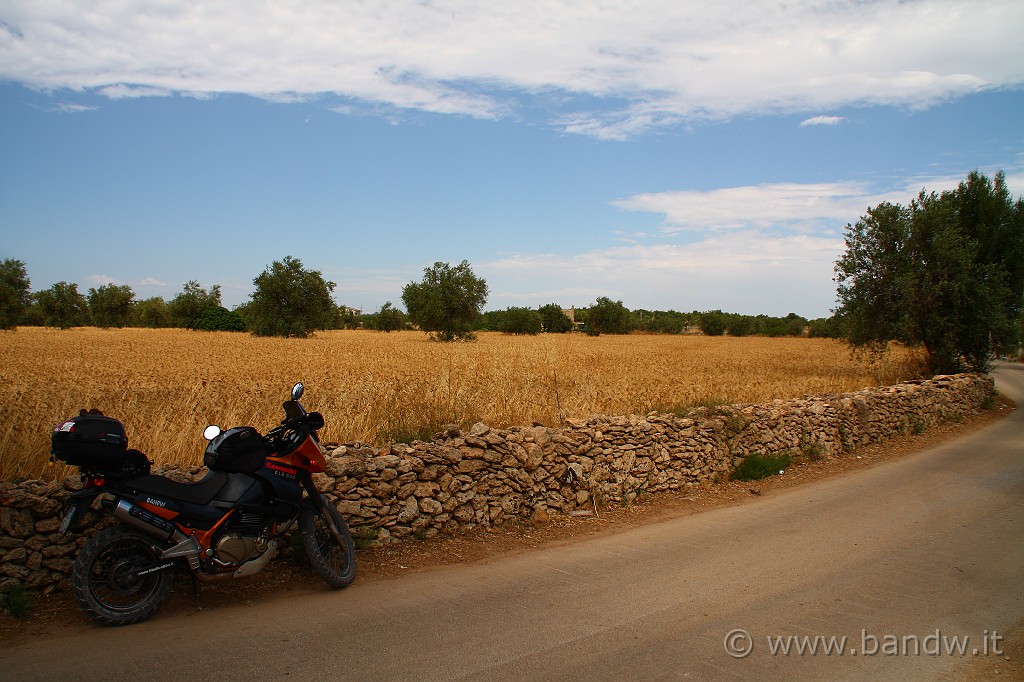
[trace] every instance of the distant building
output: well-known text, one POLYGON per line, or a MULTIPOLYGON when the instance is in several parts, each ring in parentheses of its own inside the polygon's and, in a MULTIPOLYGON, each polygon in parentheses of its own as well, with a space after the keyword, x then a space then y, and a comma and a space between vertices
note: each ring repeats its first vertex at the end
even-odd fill
POLYGON ((577 321, 575 314, 575 307, 573 306, 569 309, 562 309, 563 314, 573 323, 574 330, 578 331, 584 326, 584 322, 580 321, 577 321))

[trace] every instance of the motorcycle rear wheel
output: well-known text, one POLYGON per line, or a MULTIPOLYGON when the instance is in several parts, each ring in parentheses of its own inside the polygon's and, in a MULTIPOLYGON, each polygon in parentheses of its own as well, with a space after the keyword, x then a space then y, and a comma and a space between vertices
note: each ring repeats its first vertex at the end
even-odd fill
POLYGON ((354 580, 356 568, 354 543, 347 525, 333 506, 328 503, 323 510, 308 508, 303 510, 299 522, 303 545, 314 571, 330 586, 336 588, 343 588, 354 580), (332 523, 338 531, 343 541, 341 546, 329 528, 332 523))
POLYGON ((138 622, 151 616, 166 598, 173 582, 173 566, 140 576, 136 571, 154 566, 161 560, 151 537, 132 528, 119 525, 103 530, 91 539, 80 552, 74 563, 72 577, 75 597, 84 611, 94 620, 107 625, 125 625, 138 622))

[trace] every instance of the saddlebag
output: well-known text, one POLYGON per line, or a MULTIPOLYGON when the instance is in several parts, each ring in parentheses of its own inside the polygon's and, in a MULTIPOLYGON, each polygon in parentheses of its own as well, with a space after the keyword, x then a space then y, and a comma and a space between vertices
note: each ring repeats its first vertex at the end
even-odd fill
POLYGON ((52 431, 51 442, 51 453, 65 463, 95 472, 118 472, 128 458, 127 438, 123 424, 115 419, 98 414, 85 413, 61 423, 52 431))
POLYGON ((211 470, 229 473, 254 473, 263 466, 267 455, 266 442, 262 435, 253 427, 234 427, 220 434, 209 443, 204 455, 204 464, 211 470))

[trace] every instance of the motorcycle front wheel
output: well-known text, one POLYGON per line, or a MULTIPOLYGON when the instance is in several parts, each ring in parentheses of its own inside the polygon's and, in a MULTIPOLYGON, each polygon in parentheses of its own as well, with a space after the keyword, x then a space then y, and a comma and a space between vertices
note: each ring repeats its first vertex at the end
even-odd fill
POLYGON ((304 509, 299 520, 300 529, 304 548, 314 571, 330 586, 336 588, 345 587, 353 581, 356 569, 354 543, 347 525, 332 505, 326 504, 322 510, 311 508, 304 509), (340 543, 331 529, 332 524, 337 530, 342 542, 340 543))
POLYGON ((85 545, 74 562, 72 580, 75 596, 83 610, 93 619, 107 625, 127 625, 146 619, 154 613, 167 596, 173 581, 173 567, 147 572, 143 572, 160 564, 159 550, 155 548, 151 537, 126 526, 114 526, 100 532, 85 545))

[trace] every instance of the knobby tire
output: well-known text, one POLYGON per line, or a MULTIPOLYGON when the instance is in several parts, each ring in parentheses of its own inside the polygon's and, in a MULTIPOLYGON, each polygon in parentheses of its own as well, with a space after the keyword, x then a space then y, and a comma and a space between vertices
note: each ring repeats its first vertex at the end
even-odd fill
POLYGON ((343 588, 353 581, 356 569, 354 544, 348 526, 333 506, 327 503, 322 510, 311 508, 304 509, 300 518, 300 528, 304 548, 314 571, 321 578, 330 586, 336 588, 343 588), (343 540, 343 545, 339 545, 334 535, 328 526, 327 514, 336 527, 343 540))
POLYGON ((172 586, 174 569, 168 568, 140 576, 136 572, 156 565, 161 559, 151 537, 127 526, 118 525, 101 531, 88 542, 79 553, 73 565, 72 582, 75 596, 84 611, 94 620, 107 625, 125 625, 138 622, 151 616, 166 598, 172 586))

